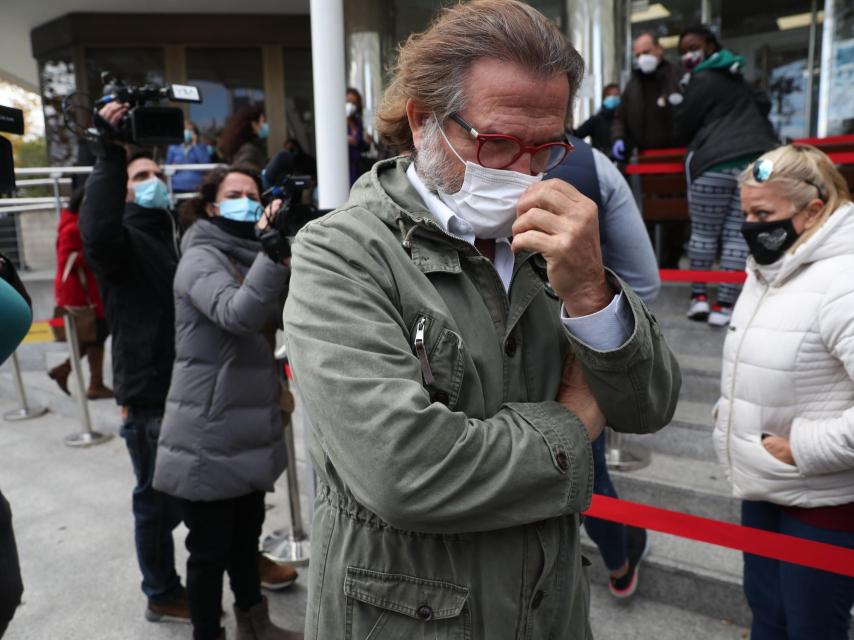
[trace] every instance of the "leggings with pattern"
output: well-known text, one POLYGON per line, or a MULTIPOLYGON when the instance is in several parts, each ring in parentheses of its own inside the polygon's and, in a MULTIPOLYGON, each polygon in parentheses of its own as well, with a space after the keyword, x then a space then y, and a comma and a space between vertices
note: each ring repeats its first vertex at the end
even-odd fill
MULTIPOLYGON (((729 168, 718 171, 709 171, 699 176, 689 184, 689 210, 691 221, 691 231, 688 254, 691 270, 710 270, 715 260, 719 257, 721 270, 744 271, 748 248, 741 232, 743 217, 741 210, 739 189, 737 180, 742 168, 729 168)), ((733 305, 740 290, 740 285, 721 284, 718 294, 718 302, 725 305, 733 305)), ((693 283, 692 296, 707 295, 707 286, 703 283, 693 283)))

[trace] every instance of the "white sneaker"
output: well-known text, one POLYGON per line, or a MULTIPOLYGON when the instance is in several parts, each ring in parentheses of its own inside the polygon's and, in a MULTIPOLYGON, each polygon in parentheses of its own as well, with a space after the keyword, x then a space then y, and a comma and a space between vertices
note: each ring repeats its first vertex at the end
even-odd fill
POLYGON ((732 313, 732 306, 722 306, 718 304, 714 304, 711 308, 707 321, 710 326, 719 327, 724 327, 730 324, 732 313))
POLYGON ((709 317, 710 311, 710 307, 707 296, 703 295, 692 296, 690 306, 686 316, 691 320, 696 321, 705 321, 709 317))

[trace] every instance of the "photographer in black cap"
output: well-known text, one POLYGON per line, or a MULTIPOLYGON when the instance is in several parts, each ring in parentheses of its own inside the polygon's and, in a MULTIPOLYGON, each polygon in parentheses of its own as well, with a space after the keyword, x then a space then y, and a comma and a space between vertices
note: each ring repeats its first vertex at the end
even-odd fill
POLYGON ((123 414, 121 433, 127 444, 137 481, 133 494, 136 552, 143 577, 142 589, 148 599, 145 617, 151 621, 190 621, 185 592, 175 568, 172 531, 181 521, 177 500, 151 488, 156 449, 174 357, 174 310, 172 284, 178 261, 175 224, 169 209, 168 191, 160 168, 147 153, 137 152, 128 156, 124 148, 109 138, 110 127, 115 130, 128 112, 128 105, 112 101, 98 110, 105 143, 99 146, 99 155, 88 182, 79 220, 86 259, 98 276, 112 340, 114 392, 123 414))

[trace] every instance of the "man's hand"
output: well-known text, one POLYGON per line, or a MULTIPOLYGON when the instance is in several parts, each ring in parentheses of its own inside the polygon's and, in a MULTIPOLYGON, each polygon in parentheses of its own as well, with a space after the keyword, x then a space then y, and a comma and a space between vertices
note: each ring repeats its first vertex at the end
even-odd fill
POLYGON ((612 301, 614 294, 607 283, 601 255, 597 206, 564 180, 552 179, 531 185, 521 197, 517 207, 517 219, 513 226, 513 252, 527 250, 542 254, 547 263, 547 274, 549 282, 562 301, 569 316, 585 316, 601 310, 612 301))
POLYGON ((557 401, 570 411, 577 415, 587 430, 589 439, 591 443, 600 435, 605 425, 605 419, 582 374, 580 365, 575 359, 571 351, 566 358, 561 379, 561 384, 558 392, 557 401))
POLYGON ((763 435, 761 441, 764 448, 773 456, 782 462, 789 465, 795 466, 795 462, 793 456, 789 440, 779 436, 767 435, 763 435))
POLYGON ((99 116, 114 129, 116 129, 118 124, 123 117, 128 113, 129 105, 125 103, 109 102, 98 111, 99 116))

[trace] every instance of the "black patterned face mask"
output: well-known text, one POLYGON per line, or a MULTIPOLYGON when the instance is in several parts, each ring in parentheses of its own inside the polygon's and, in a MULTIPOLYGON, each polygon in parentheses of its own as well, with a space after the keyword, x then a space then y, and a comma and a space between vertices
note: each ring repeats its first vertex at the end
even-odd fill
POLYGON ((782 220, 763 222, 744 222, 741 230, 751 253, 758 264, 763 265, 769 265, 777 262, 792 245, 796 242, 799 235, 796 231, 792 222, 792 218, 782 220))

